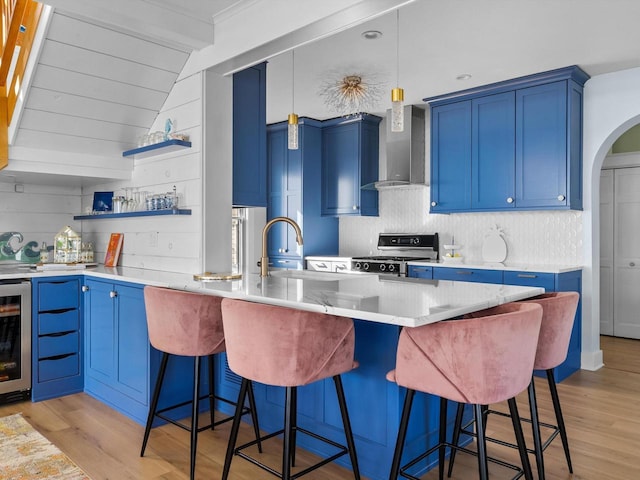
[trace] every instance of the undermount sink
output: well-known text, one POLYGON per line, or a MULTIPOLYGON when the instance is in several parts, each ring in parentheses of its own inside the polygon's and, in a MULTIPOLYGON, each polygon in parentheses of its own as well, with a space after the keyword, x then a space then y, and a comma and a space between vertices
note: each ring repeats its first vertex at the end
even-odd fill
POLYGON ((327 281, 344 280, 355 277, 355 275, 345 274, 330 272, 322 272, 306 270, 271 270, 269 273, 270 276, 276 277, 322 281, 327 281))

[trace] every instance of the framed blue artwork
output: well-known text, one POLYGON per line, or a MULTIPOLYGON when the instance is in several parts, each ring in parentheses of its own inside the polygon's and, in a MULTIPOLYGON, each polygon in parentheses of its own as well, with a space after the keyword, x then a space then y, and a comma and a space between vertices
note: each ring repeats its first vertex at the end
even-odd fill
POLYGON ((108 212, 112 211, 112 205, 113 191, 108 192, 94 192, 93 203, 93 212, 108 212))

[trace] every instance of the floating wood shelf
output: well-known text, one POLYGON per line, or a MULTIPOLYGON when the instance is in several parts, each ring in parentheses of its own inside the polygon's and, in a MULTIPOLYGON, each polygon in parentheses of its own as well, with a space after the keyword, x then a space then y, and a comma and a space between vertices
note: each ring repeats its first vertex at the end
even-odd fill
POLYGON ((191 209, 179 209, 175 210, 171 209, 165 209, 163 210, 137 211, 133 212, 117 213, 108 213, 92 215, 81 215, 73 216, 74 220, 90 220, 120 218, 132 217, 149 216, 187 215, 191 215, 191 209))
POLYGON ((140 158, 144 158, 171 152, 187 148, 191 148, 191 142, 181 140, 173 139, 158 143, 137 148, 125 151, 122 155, 125 157, 140 158))

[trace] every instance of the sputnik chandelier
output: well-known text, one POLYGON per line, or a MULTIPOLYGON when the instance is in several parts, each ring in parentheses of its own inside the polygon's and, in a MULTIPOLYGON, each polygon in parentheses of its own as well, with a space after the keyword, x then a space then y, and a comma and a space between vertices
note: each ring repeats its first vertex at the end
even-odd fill
POLYGON ((339 115, 344 116, 375 110, 379 103, 382 96, 386 90, 386 86, 384 82, 377 81, 375 75, 366 73, 358 73, 353 71, 347 75, 336 72, 330 72, 325 80, 323 80, 319 88, 318 93, 323 99, 326 107, 331 111, 339 115))

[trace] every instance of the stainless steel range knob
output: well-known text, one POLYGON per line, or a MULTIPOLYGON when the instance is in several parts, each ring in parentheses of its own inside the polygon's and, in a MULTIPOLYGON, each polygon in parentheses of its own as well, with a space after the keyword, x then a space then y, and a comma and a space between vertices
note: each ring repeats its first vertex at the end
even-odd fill
POLYGON ((368 271, 370 267, 369 263, 364 263, 363 265, 363 269, 366 271, 368 271))
POLYGON ((360 270, 362 267, 362 266, 360 262, 356 262, 354 266, 355 271, 356 270, 360 270))
POLYGON ((379 268, 380 271, 384 272, 386 270, 386 266, 385 264, 381 264, 379 268))
POLYGON ((395 266, 394 264, 390 264, 388 267, 388 271, 391 272, 395 271, 395 266))

